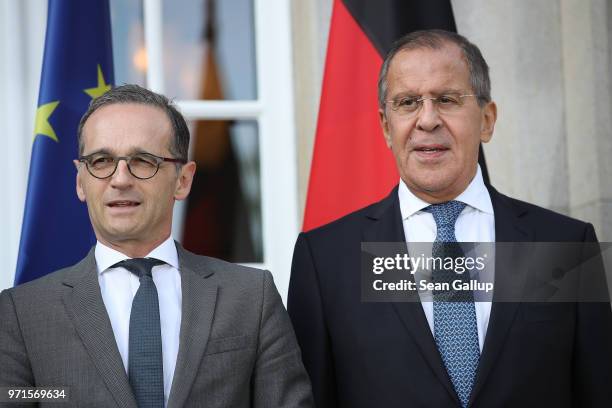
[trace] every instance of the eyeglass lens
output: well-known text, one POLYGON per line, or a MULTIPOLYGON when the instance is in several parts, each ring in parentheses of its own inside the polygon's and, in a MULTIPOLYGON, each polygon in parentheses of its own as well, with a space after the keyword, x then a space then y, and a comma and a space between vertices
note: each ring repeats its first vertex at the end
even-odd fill
POLYGON ((92 175, 98 178, 106 178, 111 176, 116 170, 121 159, 126 160, 130 173, 134 176, 141 179, 145 179, 153 177, 158 170, 159 164, 155 157, 145 154, 139 154, 134 156, 114 158, 114 157, 105 155, 95 156, 91 158, 87 161, 87 166, 92 175))

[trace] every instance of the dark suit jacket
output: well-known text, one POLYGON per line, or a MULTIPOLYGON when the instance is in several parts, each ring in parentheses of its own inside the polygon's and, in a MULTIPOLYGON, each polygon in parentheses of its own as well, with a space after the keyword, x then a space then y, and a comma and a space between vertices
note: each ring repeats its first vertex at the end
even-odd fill
MULTIPOLYGON (((310 386, 290 322, 269 272, 240 266, 190 253, 177 244, 180 266, 182 294, 182 317, 177 362, 168 407, 309 407, 313 406, 310 386)), ((0 295, 0 386, 70 386, 70 407, 137 407, 114 337, 111 326, 100 292, 93 250, 80 263, 29 283, 4 291, 0 295)))
MULTIPOLYGON (((420 303, 366 303, 361 301, 360 274, 360 242, 405 242, 396 188, 387 198, 330 224, 300 235, 295 247, 288 301, 288 307, 312 384, 317 407, 386 407, 459 407, 459 402, 441 359, 420 303)), ((499 407, 612 407, 612 315, 609 303, 566 303, 543 306, 531 303, 494 303, 469 407, 499 407)), ((497 242, 571 242, 596 241, 593 226, 505 196, 490 188, 495 220, 495 233, 497 242)), ((501 285, 508 278, 496 269, 494 300, 501 285)))

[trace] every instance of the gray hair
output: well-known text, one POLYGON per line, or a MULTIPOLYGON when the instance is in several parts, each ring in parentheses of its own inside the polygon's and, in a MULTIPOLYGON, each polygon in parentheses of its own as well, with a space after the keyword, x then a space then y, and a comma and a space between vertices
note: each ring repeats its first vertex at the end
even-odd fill
POLYGON ((392 46, 385 58, 379 74, 378 85, 378 100, 379 106, 384 112, 384 107, 388 89, 387 76, 390 64, 395 55, 403 50, 411 50, 423 48, 440 49, 449 43, 457 45, 461 50, 468 66, 470 75, 470 81, 472 90, 477 96, 479 106, 482 106, 491 101, 490 87, 489 68, 478 47, 472 43, 463 36, 452 32, 436 29, 426 30, 415 31, 405 35, 396 41, 392 46))
POLYGON ((126 84, 112 89, 100 96, 92 100, 87 110, 80 120, 77 133, 78 139, 79 155, 83 154, 83 142, 82 138, 83 128, 89 117, 97 110, 105 106, 115 104, 125 104, 132 103, 146 105, 158 108, 165 112, 172 126, 173 132, 173 138, 170 144, 169 149, 172 155, 176 158, 187 161, 190 136, 188 127, 184 118, 175 106, 173 102, 163 95, 151 91, 138 85, 130 84, 126 84))

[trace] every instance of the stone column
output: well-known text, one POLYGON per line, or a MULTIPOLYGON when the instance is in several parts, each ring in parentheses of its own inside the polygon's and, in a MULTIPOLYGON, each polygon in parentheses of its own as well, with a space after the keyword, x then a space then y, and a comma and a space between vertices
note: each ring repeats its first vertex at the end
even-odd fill
POLYGON ((561 0, 562 39, 563 47, 566 123, 567 133, 569 202, 571 215, 594 223, 600 240, 605 241, 612 241, 612 132, 611 113, 612 69, 610 48, 612 7, 606 0, 561 0))

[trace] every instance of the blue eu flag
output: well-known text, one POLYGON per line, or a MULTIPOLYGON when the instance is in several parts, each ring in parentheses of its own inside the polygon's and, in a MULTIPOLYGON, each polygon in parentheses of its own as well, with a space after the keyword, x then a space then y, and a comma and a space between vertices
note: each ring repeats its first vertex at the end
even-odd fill
POLYGON ((15 284, 23 283, 77 262, 84 257, 95 242, 95 237, 88 217, 86 205, 77 199, 75 184, 76 170, 72 160, 78 157, 77 136, 78 123, 91 100, 109 90, 114 80, 113 73, 110 15, 108 0, 49 0, 44 56, 27 192, 15 280, 15 284))

